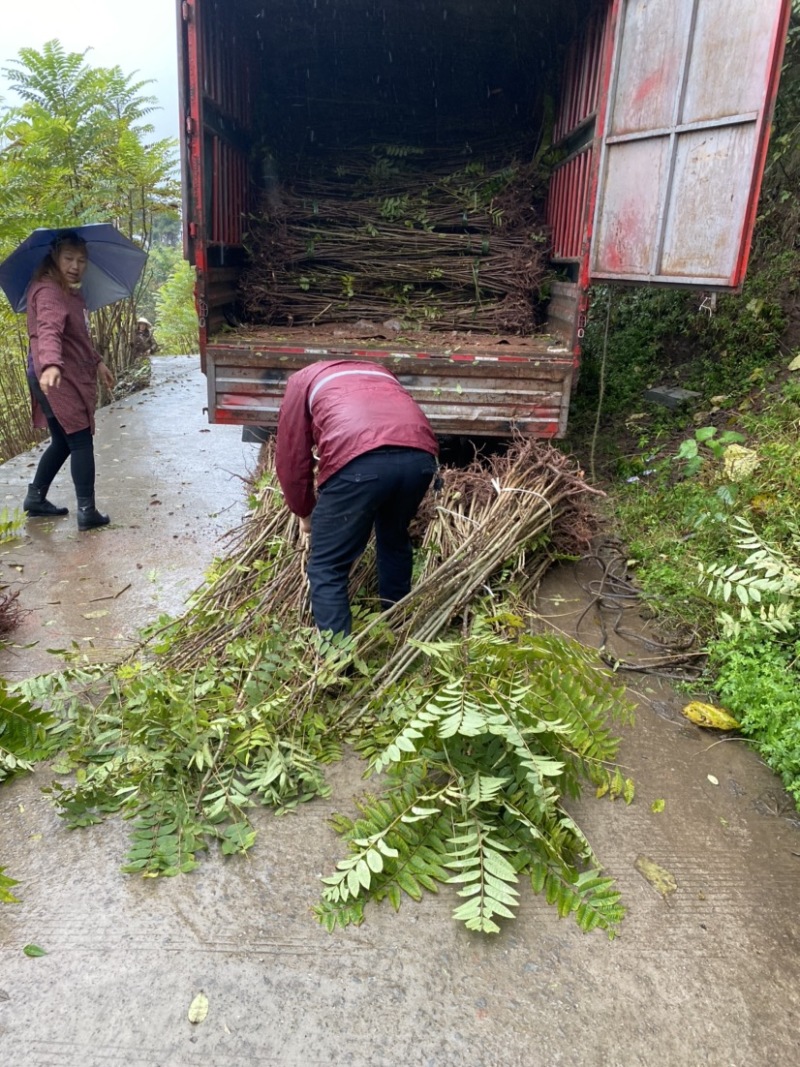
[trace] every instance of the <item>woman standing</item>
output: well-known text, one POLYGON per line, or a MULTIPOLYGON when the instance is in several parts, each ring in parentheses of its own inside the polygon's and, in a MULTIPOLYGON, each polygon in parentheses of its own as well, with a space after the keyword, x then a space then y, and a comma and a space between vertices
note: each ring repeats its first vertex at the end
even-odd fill
POLYGON ((95 507, 95 462, 93 444, 98 375, 110 390, 114 384, 113 374, 93 347, 90 336, 88 313, 80 288, 88 260, 86 243, 78 234, 62 231, 35 272, 27 293, 27 325, 29 338, 28 379, 32 395, 33 421, 37 428, 49 428, 52 440, 41 458, 23 504, 24 510, 31 516, 54 516, 67 514, 69 509, 53 505, 47 498, 49 486, 69 456, 77 500, 77 523, 79 531, 106 525, 110 519, 95 507))

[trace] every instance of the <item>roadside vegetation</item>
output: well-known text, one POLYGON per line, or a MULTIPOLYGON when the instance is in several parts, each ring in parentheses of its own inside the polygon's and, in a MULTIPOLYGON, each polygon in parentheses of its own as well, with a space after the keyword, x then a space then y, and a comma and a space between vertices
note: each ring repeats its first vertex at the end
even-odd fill
POLYGON ((695 647, 708 650, 706 674, 686 687, 721 704, 741 723, 742 732, 777 774, 800 806, 800 357, 800 3, 795 5, 748 277, 740 296, 643 290, 596 292, 568 445, 582 457, 597 483, 608 489, 607 524, 625 543, 632 573, 668 634, 695 635, 695 647), (683 388, 699 395, 675 411, 644 401, 644 392, 655 386, 683 388))
MULTIPOLYGON (((179 216, 180 194, 176 168, 176 144, 169 140, 154 140, 150 117, 157 104, 147 85, 115 68, 92 67, 81 53, 69 53, 54 39, 40 50, 22 49, 16 59, 5 58, 4 71, 12 85, 17 102, 0 100, 0 261, 37 227, 64 227, 93 222, 110 222, 152 255, 134 296, 92 315, 94 343, 124 388, 137 362, 132 343, 136 317, 157 318, 157 292, 183 268, 179 216)), ((32 429, 25 366, 27 346, 24 316, 14 314, 4 296, 0 296, 0 462, 26 449, 38 439, 32 429)), ((161 345, 161 352, 176 353, 194 349, 174 348, 173 317, 187 314, 172 298, 159 309, 170 346, 161 345)))

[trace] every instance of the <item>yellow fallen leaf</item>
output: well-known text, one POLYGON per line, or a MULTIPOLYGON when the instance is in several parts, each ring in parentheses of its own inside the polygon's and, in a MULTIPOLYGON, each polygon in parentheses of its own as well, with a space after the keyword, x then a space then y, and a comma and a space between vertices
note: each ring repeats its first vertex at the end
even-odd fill
POLYGON ((768 515, 770 511, 774 510, 778 502, 775 496, 768 494, 758 494, 751 499, 750 504, 751 509, 762 515, 768 515))
POLYGON ((109 611, 106 609, 101 609, 84 613, 83 616, 86 619, 94 619, 103 617, 108 615, 109 611))
POLYGON ((788 369, 792 371, 800 370, 800 353, 790 362, 788 369))
POLYGON ((196 995, 191 1004, 188 1011, 188 1018, 191 1023, 198 1024, 204 1021, 208 1014, 209 1004, 207 996, 202 991, 196 995))
POLYGON ((712 705, 697 701, 692 701, 682 709, 682 714, 693 723, 704 728, 723 730, 732 730, 739 729, 740 724, 727 710, 712 705))
POLYGON ((677 882, 672 874, 644 855, 639 855, 636 860, 634 865, 637 871, 665 898, 677 890, 677 882))
POLYGON ((755 451, 736 444, 730 444, 725 450, 723 461, 725 476, 734 482, 750 475, 760 463, 760 458, 755 451))

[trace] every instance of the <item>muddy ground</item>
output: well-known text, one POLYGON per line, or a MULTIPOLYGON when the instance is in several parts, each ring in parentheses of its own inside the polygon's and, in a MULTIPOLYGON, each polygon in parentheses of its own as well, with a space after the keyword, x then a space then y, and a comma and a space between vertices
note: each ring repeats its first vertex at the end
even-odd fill
MULTIPOLYGON (((339 857, 338 841, 325 820, 361 790, 360 767, 351 757, 330 770, 333 795, 283 819, 257 814, 260 838, 247 858, 207 857, 192 876, 153 881, 120 874, 127 836, 119 821, 85 831, 67 831, 39 789, 49 781, 46 767, 0 788, 0 865, 20 881, 21 904, 0 907, 0 1063, 7 1067, 220 1067, 327 1065, 435 1067, 766 1067, 796 1062, 800 999, 800 826, 778 782, 741 740, 703 732, 679 715, 684 701, 664 680, 632 673, 625 677, 637 708, 635 725, 625 729, 621 759, 638 786, 633 805, 587 797, 573 810, 623 894, 628 912, 618 939, 583 934, 540 900, 524 892, 519 918, 495 938, 472 935, 449 919, 454 900, 447 890, 400 910, 372 909, 363 927, 329 935, 309 915, 320 883, 339 857), (677 887, 664 896, 637 868, 644 856, 672 874, 677 887), (187 1021, 187 1008, 200 990, 209 998, 209 1016, 198 1026, 187 1021), (48 953, 33 960, 21 951, 32 942, 48 953)), ((26 540, 0 549, 0 583, 18 582, 27 615, 16 648, 0 652, 0 673, 13 680, 59 665, 57 650, 74 642, 99 654, 132 641, 138 627, 165 611, 176 612, 245 510, 243 479, 256 460, 255 446, 241 444, 236 429, 204 424, 204 382, 192 360, 156 359, 152 387, 101 412, 98 428, 98 501, 112 513, 112 527, 78 536, 73 519, 29 523, 26 540)), ((538 603, 543 616, 568 633, 582 617, 596 572, 587 564, 548 575, 538 603)), ((0 501, 19 501, 36 458, 32 453, 0 467, 0 501)), ((581 620, 581 638, 598 644, 597 614, 593 609, 581 620)), ((637 643, 615 638, 613 652, 630 661, 643 653, 637 643)), ((71 503, 65 476, 52 499, 71 503)))

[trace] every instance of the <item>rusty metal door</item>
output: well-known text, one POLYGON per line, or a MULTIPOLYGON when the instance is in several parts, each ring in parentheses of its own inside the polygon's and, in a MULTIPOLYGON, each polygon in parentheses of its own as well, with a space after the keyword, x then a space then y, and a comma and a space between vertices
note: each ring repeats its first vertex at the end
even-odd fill
POLYGON ((739 287, 745 274, 790 10, 790 0, 665 0, 618 0, 615 51, 605 112, 589 268, 590 280, 671 283, 713 289, 739 287))

